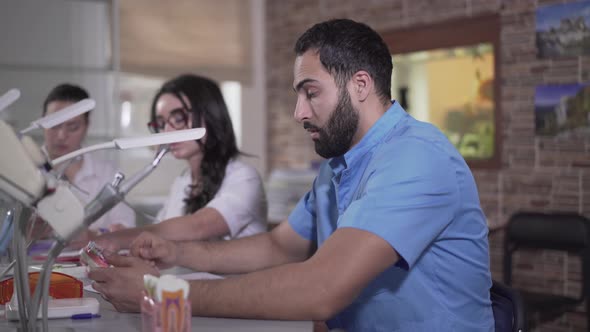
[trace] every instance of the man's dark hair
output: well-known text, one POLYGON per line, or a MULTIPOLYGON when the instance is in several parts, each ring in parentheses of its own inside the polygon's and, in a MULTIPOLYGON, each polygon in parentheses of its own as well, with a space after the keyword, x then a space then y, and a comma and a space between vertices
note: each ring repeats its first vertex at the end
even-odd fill
POLYGON ((295 53, 299 56, 310 50, 316 50, 319 54, 320 62, 336 80, 339 88, 343 88, 353 75, 360 70, 367 71, 372 77, 375 83, 377 95, 382 99, 384 103, 391 100, 392 57, 386 44, 376 31, 365 24, 346 19, 335 19, 316 24, 306 31, 297 41, 295 47, 295 53))
MULTIPOLYGON (((79 86, 67 83, 65 83, 57 86, 52 89, 46 98, 43 104, 43 111, 42 115, 45 116, 47 109, 48 104, 55 101, 59 101, 76 103, 84 99, 90 98, 88 92, 84 89, 79 86)), ((89 112, 84 113, 84 118, 88 124, 89 118, 89 112)))
POLYGON ((201 162, 201 176, 199 183, 189 186, 189 194, 185 202, 185 213, 190 214, 205 206, 208 202, 214 198, 225 176, 225 169, 230 160, 240 154, 237 144, 230 116, 219 86, 213 81, 207 78, 191 74, 183 74, 166 82, 154 96, 151 109, 151 121, 156 120, 156 106, 161 94, 172 94, 180 101, 187 112, 192 113, 192 121, 191 128, 201 127, 201 121, 204 121, 208 133, 204 144, 202 140, 196 140, 203 152, 203 158, 201 162), (190 107, 185 102, 184 96, 189 101, 190 107))

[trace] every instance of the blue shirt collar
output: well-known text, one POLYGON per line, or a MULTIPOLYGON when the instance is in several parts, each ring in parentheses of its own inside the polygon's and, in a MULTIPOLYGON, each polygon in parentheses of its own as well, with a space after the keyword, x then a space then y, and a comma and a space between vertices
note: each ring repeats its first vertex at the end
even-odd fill
POLYGON ((350 167, 363 158, 366 153, 370 151, 373 147, 381 141, 393 127, 395 127, 402 117, 407 114, 403 108, 394 100, 392 104, 388 109, 367 132, 356 145, 344 154, 344 155, 332 158, 328 162, 334 173, 337 174, 349 167, 350 167))

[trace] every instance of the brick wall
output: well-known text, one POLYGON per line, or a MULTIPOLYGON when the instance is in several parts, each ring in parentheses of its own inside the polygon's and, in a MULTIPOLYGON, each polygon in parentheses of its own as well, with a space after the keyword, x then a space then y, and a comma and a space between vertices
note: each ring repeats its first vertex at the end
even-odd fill
MULTIPOLYGON (((576 57, 540 60, 536 58, 535 39, 535 14, 538 6, 568 2, 564 1, 522 0, 400 0, 396 1, 374 0, 267 0, 267 69, 269 144, 269 167, 308 167, 310 161, 318 159, 308 136, 292 118, 296 98, 292 90, 293 45, 300 34, 313 24, 330 18, 345 17, 365 22, 380 32, 490 14, 499 14, 501 23, 501 50, 500 69, 502 89, 501 98, 503 143, 501 168, 497 170, 473 170, 479 189, 482 206, 492 229, 499 227, 517 210, 549 211, 554 210, 580 212, 590 217, 590 134, 561 138, 536 137, 534 131, 534 100, 535 86, 541 84, 583 82, 590 80, 590 57, 576 57)), ((580 286, 580 267, 576 260, 554 253, 532 253, 516 258, 517 279, 528 280, 528 276, 545 276, 538 285, 574 295, 580 286)), ((561 319, 543 325, 537 331, 569 331, 584 330, 585 324, 582 306, 579 312, 568 314, 561 319)), ((502 266, 502 231, 492 232, 490 238, 491 263, 494 278, 501 280, 502 266)))

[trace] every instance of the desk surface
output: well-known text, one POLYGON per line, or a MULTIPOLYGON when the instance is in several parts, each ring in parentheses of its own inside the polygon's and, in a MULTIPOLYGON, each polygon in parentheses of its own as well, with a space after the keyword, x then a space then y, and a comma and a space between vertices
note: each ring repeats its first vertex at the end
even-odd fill
MULTIPOLYGON (((141 331, 141 314, 118 313, 111 304, 104 300, 97 294, 85 291, 85 297, 96 297, 100 303, 100 318, 84 320, 58 319, 49 320, 50 331, 94 331, 98 332, 113 331, 141 331)), ((235 331, 258 332, 269 332, 273 331, 292 332, 311 332, 313 329, 312 322, 251 320, 219 318, 192 317, 192 331, 199 332, 235 331)), ((1 318, 0 321, 0 331, 16 331, 19 326, 18 322, 9 322, 1 318)))

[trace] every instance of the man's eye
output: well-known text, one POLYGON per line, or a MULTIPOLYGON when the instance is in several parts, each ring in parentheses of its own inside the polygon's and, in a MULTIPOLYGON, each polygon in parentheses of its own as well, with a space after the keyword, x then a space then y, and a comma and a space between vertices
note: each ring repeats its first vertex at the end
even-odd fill
POLYGON ((310 99, 316 97, 317 93, 315 92, 308 92, 310 91, 306 92, 306 95, 308 99, 310 99))

